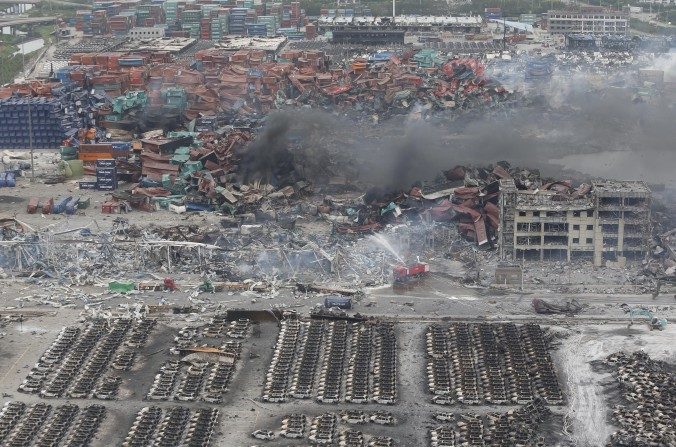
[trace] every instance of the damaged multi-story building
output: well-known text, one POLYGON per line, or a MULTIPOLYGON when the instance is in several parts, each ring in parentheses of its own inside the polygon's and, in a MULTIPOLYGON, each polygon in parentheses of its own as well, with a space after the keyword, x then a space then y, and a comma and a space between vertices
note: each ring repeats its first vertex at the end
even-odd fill
POLYGON ((567 262, 581 260, 591 260, 595 266, 603 266, 607 261, 616 262, 642 258, 649 247, 651 231, 650 217, 651 201, 651 191, 644 182, 609 181, 593 181, 590 187, 580 188, 573 194, 563 194, 554 190, 517 190, 513 179, 502 179, 500 183, 500 220, 499 247, 501 259, 513 261, 532 260, 551 260, 567 262))

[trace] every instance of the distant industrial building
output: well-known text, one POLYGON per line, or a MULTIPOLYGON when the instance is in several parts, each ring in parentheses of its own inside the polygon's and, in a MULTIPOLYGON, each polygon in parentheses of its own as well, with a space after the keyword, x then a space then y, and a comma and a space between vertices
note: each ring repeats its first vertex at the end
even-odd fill
POLYGON ((354 16, 320 16, 317 23, 320 32, 339 30, 349 30, 354 29, 373 30, 394 29, 400 31, 429 31, 433 30, 446 31, 451 31, 459 33, 480 33, 483 20, 480 16, 459 17, 445 16, 412 16, 403 15, 394 17, 354 16))
POLYGON ((607 34, 617 34, 624 35, 628 33, 630 27, 629 22, 630 18, 628 12, 614 11, 610 11, 600 8, 583 8, 579 10, 567 11, 555 10, 549 11, 546 15, 546 27, 551 34, 593 34, 598 35, 607 34))
POLYGON ((404 44, 405 38, 405 31, 397 30, 379 30, 357 29, 345 29, 341 30, 336 30, 332 31, 332 43, 349 43, 354 44, 377 45, 400 44, 404 44))
POLYGON ((645 183, 616 181, 596 182, 572 195, 564 195, 548 190, 519 190, 512 179, 500 180, 500 226, 499 241, 500 259, 510 261, 533 260, 552 260, 568 262, 575 260, 587 259, 593 261, 594 265, 601 266, 607 261, 617 261, 621 259, 641 259, 648 249, 650 241, 650 220, 651 192, 645 183))
POLYGON ((672 5, 676 4, 676 0, 639 0, 639 3, 644 4, 649 4, 666 5, 664 6, 672 5))

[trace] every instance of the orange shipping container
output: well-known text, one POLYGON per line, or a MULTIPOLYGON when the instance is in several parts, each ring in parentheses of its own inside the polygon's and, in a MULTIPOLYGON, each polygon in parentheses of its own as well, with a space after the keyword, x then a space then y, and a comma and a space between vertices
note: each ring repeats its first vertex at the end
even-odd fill
POLYGON ((95 65, 96 63, 95 58, 95 54, 83 54, 81 59, 81 63, 84 65, 95 65))
POLYGON ((111 53, 108 59, 108 67, 106 67, 110 70, 115 70, 119 68, 119 62, 120 54, 118 53, 111 53))
POLYGON ((99 159, 109 159, 113 158, 113 157, 112 153, 108 152, 104 152, 96 153, 95 152, 89 153, 81 153, 81 151, 78 155, 78 159, 84 161, 95 161, 99 159))
POLYGON ((104 68, 108 68, 108 54, 106 53, 100 53, 95 56, 96 64, 104 68))

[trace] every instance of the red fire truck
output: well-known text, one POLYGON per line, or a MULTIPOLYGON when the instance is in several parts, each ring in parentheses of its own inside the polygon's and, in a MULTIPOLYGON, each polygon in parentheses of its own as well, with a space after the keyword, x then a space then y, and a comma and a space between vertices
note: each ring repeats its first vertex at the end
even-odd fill
POLYGON ((401 265, 394 267, 393 272, 394 281, 397 283, 407 282, 411 280, 425 275, 429 273, 429 265, 426 263, 419 262, 406 266, 401 265))

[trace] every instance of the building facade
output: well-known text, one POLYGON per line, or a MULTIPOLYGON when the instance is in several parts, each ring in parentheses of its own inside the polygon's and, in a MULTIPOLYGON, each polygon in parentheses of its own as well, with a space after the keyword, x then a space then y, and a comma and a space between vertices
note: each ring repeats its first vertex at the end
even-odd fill
POLYGON ((649 4, 666 5, 664 6, 672 5, 676 4, 676 0, 639 0, 640 5, 641 4, 649 4))
POLYGON ((553 191, 523 191, 516 188, 513 179, 501 180, 499 250, 501 259, 506 261, 547 260, 570 262, 576 260, 590 260, 597 266, 602 266, 607 261, 616 261, 620 258, 641 259, 649 248, 651 231, 650 220, 651 192, 645 183, 612 181, 592 183, 590 191, 582 195, 563 196, 553 191))
POLYGON ((452 16, 418 16, 401 15, 394 17, 356 16, 320 16, 317 22, 319 33, 338 30, 365 30, 376 31, 389 29, 403 31, 450 31, 456 33, 480 33, 483 25, 483 19, 479 16, 456 17, 452 16))
POLYGON ((146 39, 161 38, 165 36, 165 29, 160 27, 135 27, 130 29, 128 33, 128 37, 135 39, 146 39))
POLYGON ((546 24, 548 31, 552 34, 562 34, 564 35, 573 33, 580 34, 607 34, 623 35, 628 34, 630 27, 630 18, 628 13, 619 11, 612 11, 591 9, 593 10, 564 11, 558 10, 549 11, 546 16, 546 24))

